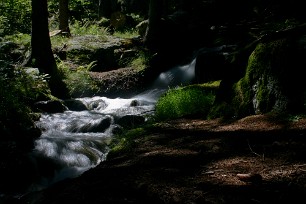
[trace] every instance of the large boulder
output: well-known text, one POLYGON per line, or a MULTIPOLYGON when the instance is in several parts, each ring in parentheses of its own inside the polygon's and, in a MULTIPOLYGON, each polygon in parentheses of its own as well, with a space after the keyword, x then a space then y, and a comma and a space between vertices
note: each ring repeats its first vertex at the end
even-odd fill
POLYGON ((86 108, 86 105, 83 104, 82 101, 75 99, 68 99, 64 101, 64 104, 69 110, 74 111, 81 111, 88 110, 87 106, 86 108))
POLYGON ((247 115, 273 112, 282 113, 303 113, 305 110, 305 101, 306 85, 303 75, 303 69, 306 65, 305 55, 306 55, 305 43, 306 36, 285 35, 258 42, 254 50, 249 57, 246 69, 245 68, 244 76, 232 84, 232 88, 227 94, 228 98, 215 104, 213 111, 227 111, 231 114, 237 117, 242 117, 247 115))
POLYGON ((234 86, 236 94, 235 100, 241 104, 243 109, 247 107, 251 107, 251 112, 257 113, 266 113, 271 111, 284 112, 300 112, 304 111, 304 105, 305 83, 303 79, 303 67, 306 65, 304 56, 306 54, 306 50, 296 42, 289 39, 281 39, 273 41, 259 44, 251 55, 249 61, 245 76, 234 86))

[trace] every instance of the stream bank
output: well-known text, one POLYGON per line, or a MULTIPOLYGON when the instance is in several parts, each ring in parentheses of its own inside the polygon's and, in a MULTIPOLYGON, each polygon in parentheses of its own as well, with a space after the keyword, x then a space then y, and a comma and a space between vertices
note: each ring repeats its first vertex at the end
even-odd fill
POLYGON ((305 138, 306 122, 305 117, 298 120, 283 120, 272 115, 258 115, 247 117, 239 120, 226 123, 219 119, 212 120, 190 119, 181 119, 164 122, 142 132, 142 135, 131 139, 133 149, 114 155, 94 168, 86 172, 78 178, 62 181, 41 192, 34 192, 21 198, 16 203, 46 204, 50 203, 54 204, 71 202, 77 203, 190 203, 298 203, 304 199, 306 182, 305 171, 306 162, 305 157, 306 142, 305 138), (242 181, 236 175, 241 173, 258 173, 261 177, 260 182, 242 181))

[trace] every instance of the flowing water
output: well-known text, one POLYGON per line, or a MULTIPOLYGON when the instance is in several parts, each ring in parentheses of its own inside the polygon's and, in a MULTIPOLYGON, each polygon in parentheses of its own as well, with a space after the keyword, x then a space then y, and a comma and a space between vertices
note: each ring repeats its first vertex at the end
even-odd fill
POLYGON ((48 114, 42 114, 41 118, 36 124, 42 131, 41 137, 35 141, 35 148, 32 155, 37 167, 37 172, 39 179, 32 185, 32 190, 39 190, 66 178, 72 178, 78 176, 89 169, 97 166, 100 162, 105 160, 109 150, 109 144, 115 132, 122 127, 118 124, 119 120, 125 116, 131 116, 131 121, 135 117, 141 117, 145 120, 154 113, 155 104, 161 94, 165 92, 170 87, 187 84, 194 78, 195 59, 190 64, 175 67, 161 74, 147 91, 130 98, 118 98, 112 99, 104 97, 80 98, 74 99, 86 105, 86 109, 82 111, 72 111, 68 109, 62 113, 48 114))

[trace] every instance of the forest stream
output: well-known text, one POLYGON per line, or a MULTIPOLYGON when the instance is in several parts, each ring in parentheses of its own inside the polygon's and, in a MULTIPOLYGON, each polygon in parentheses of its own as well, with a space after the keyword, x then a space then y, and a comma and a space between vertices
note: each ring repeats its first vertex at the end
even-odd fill
POLYGON ((143 118, 144 122, 154 113, 155 104, 159 97, 171 87, 189 84, 194 77, 195 59, 189 64, 174 67, 165 72, 161 73, 156 80, 148 90, 129 98, 109 98, 100 96, 80 98, 74 99, 84 104, 87 110, 77 111, 73 111, 68 109, 62 113, 44 113, 40 119, 36 124, 42 131, 41 137, 35 141, 35 148, 32 154, 33 160, 37 167, 38 181, 34 182, 29 191, 40 190, 66 178, 73 178, 96 166, 101 162, 105 160, 107 155, 110 150, 109 145, 113 135, 122 128, 119 121, 124 117, 128 116, 127 120, 132 120, 137 117, 143 118))

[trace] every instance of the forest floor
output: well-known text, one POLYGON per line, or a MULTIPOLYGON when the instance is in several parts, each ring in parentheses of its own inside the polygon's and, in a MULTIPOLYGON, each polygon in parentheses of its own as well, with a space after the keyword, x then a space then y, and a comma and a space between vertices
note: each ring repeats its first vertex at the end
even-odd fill
POLYGON ((75 203, 143 203, 245 203, 306 203, 306 118, 296 118, 296 120, 284 120, 272 115, 255 115, 231 122, 224 122, 218 119, 211 120, 191 119, 180 119, 164 122, 151 129, 142 137, 135 138, 129 151, 122 154, 114 155, 106 161, 77 178, 63 181, 43 191, 30 194, 20 199, 20 203, 75 203))

